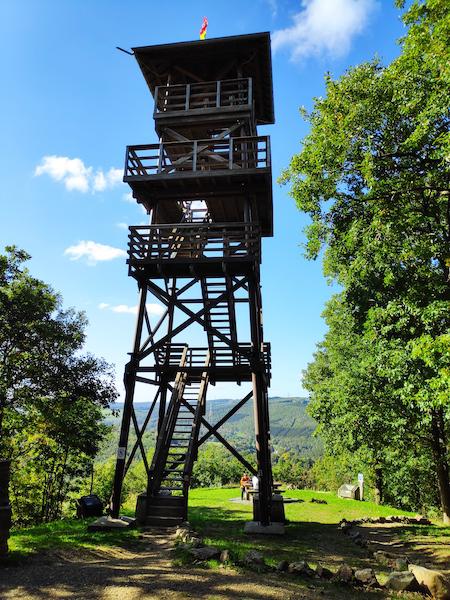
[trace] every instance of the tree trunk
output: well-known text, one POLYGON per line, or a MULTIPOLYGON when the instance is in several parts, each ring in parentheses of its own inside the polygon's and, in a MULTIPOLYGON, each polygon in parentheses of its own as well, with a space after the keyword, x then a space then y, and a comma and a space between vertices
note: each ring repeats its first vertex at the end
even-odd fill
POLYGON ((377 466, 375 469, 375 503, 380 505, 383 501, 383 472, 381 467, 377 466))
POLYGON ((439 409, 432 412, 432 420, 431 424, 432 436, 432 449, 435 462, 442 513, 444 523, 450 525, 450 475, 447 454, 446 440, 442 410, 439 409))
POLYGON ((3 432, 3 426, 4 412, 6 404, 6 395, 2 392, 0 392, 0 459, 6 459, 6 446, 4 437, 3 432))

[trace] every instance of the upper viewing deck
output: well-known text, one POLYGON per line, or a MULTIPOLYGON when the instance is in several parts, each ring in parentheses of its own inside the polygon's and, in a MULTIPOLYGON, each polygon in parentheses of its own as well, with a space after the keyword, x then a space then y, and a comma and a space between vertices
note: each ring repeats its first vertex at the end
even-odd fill
POLYGON ((176 127, 178 131, 182 130, 189 139, 204 137, 205 132, 215 127, 219 128, 231 120, 246 119, 251 123, 251 130, 255 131, 253 107, 252 78, 239 78, 238 79, 220 80, 208 82, 197 82, 160 86, 156 86, 154 93, 154 115, 156 131, 160 137, 164 134, 164 127, 176 127))
POLYGON ((174 201, 198 198, 205 200, 213 221, 243 220, 242 208, 237 214, 231 211, 233 204, 228 200, 231 195, 237 202, 249 193, 258 198, 258 210, 262 235, 272 235, 272 198, 270 144, 268 136, 247 136, 221 139, 217 138, 132 146, 127 147, 124 181, 132 188, 134 197, 149 210, 159 203, 164 202, 168 210, 168 222, 177 222, 173 210, 175 206, 174 201), (168 200, 172 200, 172 207, 168 206, 168 200))
POLYGON ((266 32, 252 34, 133 48, 134 54, 156 103, 157 116, 164 112, 164 101, 172 95, 172 107, 186 111, 186 100, 188 100, 188 111, 206 109, 214 111, 226 109, 230 110, 232 106, 245 106, 241 101, 245 101, 250 106, 254 101, 254 114, 256 124, 273 124, 274 118, 270 41, 270 34, 266 32), (208 90, 208 104, 200 107, 197 100, 204 103, 204 89, 208 90), (228 82, 218 94, 216 82, 228 82), (192 86, 189 91, 186 87, 176 88, 188 84, 192 86), (206 85, 202 90, 197 84, 206 85), (246 79, 247 84, 238 82, 246 79), (232 103, 239 97, 237 104, 232 103), (238 90, 232 90, 237 84, 238 90))

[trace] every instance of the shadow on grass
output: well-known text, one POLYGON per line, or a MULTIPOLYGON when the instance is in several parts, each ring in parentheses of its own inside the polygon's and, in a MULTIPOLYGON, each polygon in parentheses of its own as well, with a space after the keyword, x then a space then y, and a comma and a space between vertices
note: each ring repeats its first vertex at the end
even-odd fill
POLYGON ((138 530, 97 532, 88 532, 87 525, 95 519, 82 520, 68 519, 12 531, 9 545, 11 550, 8 557, 1 564, 13 564, 22 562, 31 558, 36 554, 42 555, 46 553, 61 550, 86 550, 110 546, 127 548, 137 542, 138 530))
POLYGON ((276 564, 282 560, 294 561, 307 560, 315 564, 320 563, 330 568, 337 568, 344 561, 350 562, 352 566, 359 567, 367 566, 368 552, 354 544, 349 538, 342 535, 335 524, 326 524, 315 522, 291 522, 287 524, 285 536, 248 535, 244 533, 244 525, 250 516, 231 510, 216 508, 194 507, 189 509, 189 520, 193 527, 205 537, 206 542, 217 546, 222 549, 229 549, 237 560, 241 560, 249 550, 257 550, 262 552, 269 564, 276 564))
POLYGON ((388 552, 406 555, 411 562, 444 570, 450 570, 450 556, 449 552, 450 528, 436 525, 425 526, 417 525, 398 525, 386 527, 374 525, 366 525, 359 528, 362 533, 370 542, 374 551, 383 550, 388 552))
MULTIPOLYGON (((64 597, 82 598, 86 600, 98 600, 108 597, 134 600, 169 596, 175 600, 190 597, 207 600, 224 600, 237 597, 255 600, 283 598, 312 600, 320 593, 327 598, 341 600, 349 598, 387 598, 385 591, 369 591, 333 584, 319 580, 303 579, 288 575, 262 574, 214 568, 204 569, 183 565, 174 568, 167 535, 156 532, 145 536, 146 541, 137 540, 138 531, 89 533, 86 529, 86 522, 65 521, 13 533, 15 537, 22 536, 18 548, 25 547, 28 543, 43 554, 43 560, 39 561, 39 555, 13 568, 3 567, 0 574, 0 598, 7 594, 7 598, 53 599, 64 597), (46 551, 71 550, 53 558, 46 551), (102 551, 101 546, 112 546, 109 550, 102 551)), ((333 525, 314 522, 292 522, 286 527, 286 536, 250 536, 243 533, 244 524, 251 516, 249 512, 223 507, 194 507, 189 508, 189 521, 205 538, 205 542, 230 550, 234 560, 242 559, 247 551, 253 549, 261 551, 269 564, 274 565, 283 560, 293 561, 306 560, 313 566, 319 563, 335 570, 345 561, 353 567, 373 567, 373 561, 368 558, 366 551, 356 546, 333 525)))

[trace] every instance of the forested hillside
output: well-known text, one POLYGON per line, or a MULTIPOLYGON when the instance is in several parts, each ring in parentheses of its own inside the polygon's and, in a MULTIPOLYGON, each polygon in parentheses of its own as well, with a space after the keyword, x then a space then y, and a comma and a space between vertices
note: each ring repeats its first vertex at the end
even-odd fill
MULTIPOLYGON (((280 397, 269 398, 270 408, 272 444, 276 454, 291 453, 303 461, 313 461, 322 454, 322 444, 319 438, 312 436, 317 424, 307 412, 308 399, 297 397, 284 398, 280 397)), ((254 427, 251 401, 248 401, 220 430, 221 434, 243 453, 254 451, 254 427)), ((237 400, 223 399, 208 402, 206 418, 212 425, 221 419, 235 404, 237 400)), ((107 446, 102 453, 102 459, 115 454, 117 441, 117 437, 113 433, 109 438, 107 446)), ((105 420, 107 424, 117 427, 120 421, 120 414, 123 404, 115 404, 111 407, 119 412, 115 417, 109 412, 105 420)), ((138 422, 141 426, 150 404, 143 403, 134 405, 138 422)), ((151 417, 149 431, 154 433, 158 412, 158 406, 156 406, 151 417)))

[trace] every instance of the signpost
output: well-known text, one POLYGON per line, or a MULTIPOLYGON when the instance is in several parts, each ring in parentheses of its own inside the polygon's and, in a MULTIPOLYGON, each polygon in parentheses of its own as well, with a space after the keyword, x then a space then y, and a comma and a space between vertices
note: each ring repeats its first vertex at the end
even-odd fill
POLYGON ((358 473, 358 480, 359 486, 360 498, 358 498, 362 501, 363 500, 364 482, 364 477, 362 473, 358 473))

